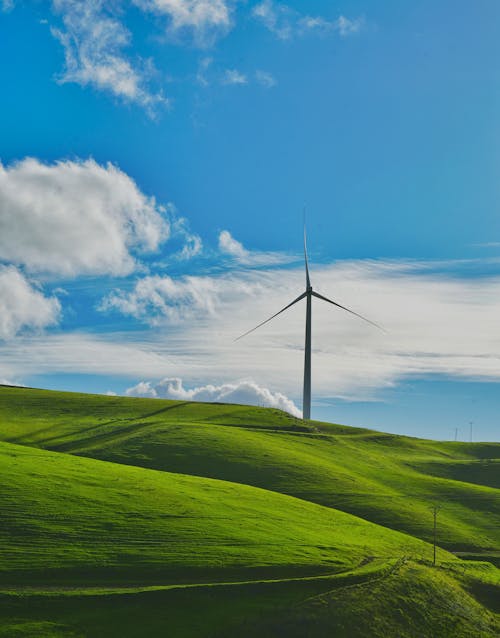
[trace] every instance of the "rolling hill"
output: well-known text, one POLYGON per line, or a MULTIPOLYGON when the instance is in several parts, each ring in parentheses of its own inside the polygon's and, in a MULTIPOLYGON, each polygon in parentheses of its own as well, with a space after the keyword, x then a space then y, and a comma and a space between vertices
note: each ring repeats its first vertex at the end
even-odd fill
POLYGON ((326 636, 481 636, 491 638, 499 632, 498 612, 499 570, 484 560, 462 560, 447 549, 494 561, 499 544, 499 507, 497 473, 500 445, 445 443, 388 435, 363 429, 298 420, 279 411, 261 408, 86 395, 0 386, 0 637, 177 636, 326 636), (437 566, 432 566, 430 503, 440 502, 437 566))
POLYGON ((242 483, 289 495, 347 512, 385 526, 405 532, 428 541, 432 541, 432 519, 429 508, 434 503, 440 503, 440 545, 452 551, 493 554, 500 546, 500 500, 496 482, 500 465, 500 444, 436 442, 317 422, 304 422, 280 411, 245 406, 191 403, 3 388, 0 415, 4 423, 0 436, 4 441, 141 467, 242 483))

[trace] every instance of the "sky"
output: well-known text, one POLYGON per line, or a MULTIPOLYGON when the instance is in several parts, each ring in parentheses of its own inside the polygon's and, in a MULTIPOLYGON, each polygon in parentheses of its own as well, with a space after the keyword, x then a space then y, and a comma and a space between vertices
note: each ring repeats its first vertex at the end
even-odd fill
POLYGON ((4 0, 0 2, 0 260, 0 382, 61 390, 268 405, 301 415, 305 307, 303 301, 242 340, 234 339, 294 300, 305 288, 302 236, 305 209, 312 285, 317 291, 384 327, 382 331, 316 299, 313 304, 312 418, 443 440, 500 440, 500 6, 497 0, 344 1, 204 0, 4 0))

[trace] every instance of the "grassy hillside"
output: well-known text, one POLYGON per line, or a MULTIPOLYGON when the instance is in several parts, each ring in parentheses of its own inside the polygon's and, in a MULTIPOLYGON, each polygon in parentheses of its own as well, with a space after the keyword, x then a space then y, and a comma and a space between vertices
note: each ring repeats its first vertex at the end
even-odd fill
POLYGON ((261 487, 345 511, 380 524, 428 540, 432 539, 432 518, 429 507, 438 502, 442 508, 439 515, 439 541, 442 546, 453 551, 492 553, 500 546, 500 502, 497 479, 500 455, 500 444, 435 442, 322 423, 305 423, 279 411, 241 406, 189 403, 3 388, 0 392, 1 437, 7 441, 147 468, 220 479, 261 487))
POLYGON ((0 552, 0 638, 131 638, 166 635, 188 638, 340 636, 345 638, 422 636, 495 638, 500 632, 498 598, 500 571, 487 562, 462 561, 439 548, 437 566, 431 567, 432 548, 423 541, 389 528, 412 531, 423 538, 430 537, 430 503, 440 500, 439 540, 442 545, 491 554, 497 540, 498 495, 495 470, 500 446, 489 444, 447 444, 393 436, 342 426, 304 422, 268 409, 60 393, 0 387, 0 552), (386 528, 350 514, 349 510, 385 524, 386 528))
POLYGON ((488 601, 485 594, 480 602, 470 591, 481 587, 494 589, 488 583, 493 577, 491 566, 478 573, 456 577, 453 571, 445 567, 434 569, 410 561, 405 563, 394 562, 385 569, 355 575, 226 585, 204 585, 193 587, 161 588, 123 593, 93 593, 54 591, 44 593, 0 594, 0 638, 138 638, 168 635, 177 638, 231 638, 236 635, 242 638, 293 638, 335 636, 341 638, 423 638, 495 638, 500 628, 492 597, 488 601))
POLYGON ((0 509, 2 520, 0 531, 0 579, 5 585, 14 582, 123 582, 130 583, 214 581, 328 573, 354 568, 364 562, 408 555, 431 557, 431 550, 423 542, 344 513, 280 494, 238 484, 120 465, 10 444, 0 443, 0 509))

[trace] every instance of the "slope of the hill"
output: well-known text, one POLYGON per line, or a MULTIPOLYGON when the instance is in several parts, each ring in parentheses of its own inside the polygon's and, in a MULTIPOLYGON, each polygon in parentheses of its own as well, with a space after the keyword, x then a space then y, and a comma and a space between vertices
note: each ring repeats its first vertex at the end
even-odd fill
MULTIPOLYGON (((412 480, 411 491, 459 488, 469 495, 480 489, 483 511, 473 498, 463 506, 476 517, 462 525, 460 509, 449 510, 451 525, 461 524, 460 534, 493 535, 487 496, 497 493, 489 460, 486 481, 473 464, 495 456, 496 446, 454 446, 323 424, 307 424, 275 411, 234 406, 171 403, 0 388, 0 438, 12 441, 0 443, 0 638, 134 638, 165 635, 187 638, 338 636, 342 638, 392 638, 430 636, 434 638, 494 638, 499 634, 498 609, 499 571, 487 563, 463 562, 438 548, 436 568, 431 566, 432 548, 422 541, 334 509, 279 493, 288 491, 321 502, 325 497, 367 504, 370 489, 377 517, 390 502, 388 518, 393 522, 403 479, 412 480), (462 463, 469 468, 469 483, 454 478, 462 463), (234 480, 215 480, 202 475, 234 480)), ((416 495, 408 512, 419 514, 416 495)))
POLYGON ((0 578, 3 583, 69 583, 118 581, 122 583, 193 582, 320 574, 355 568, 360 563, 405 555, 430 557, 432 549, 423 542, 344 513, 284 495, 243 485, 116 464, 0 442, 0 578))
POLYGON ((496 471, 499 466, 500 444, 439 442, 385 434, 357 428, 302 421, 275 410, 242 406, 191 403, 53 392, 0 387, 0 436, 3 440, 148 468, 221 479, 261 487, 346 511, 375 522, 428 540, 432 538, 431 504, 439 503, 439 543, 446 549, 492 554, 500 545, 500 502, 496 471))
POLYGON ((146 636, 174 636, 178 638, 253 638, 258 635, 264 638, 322 638, 326 636, 346 638, 496 638, 500 629, 498 617, 493 610, 494 597, 477 599, 470 592, 478 588, 489 589, 495 594, 494 583, 499 571, 489 566, 476 573, 458 576, 447 566, 433 568, 410 561, 394 563, 386 569, 369 574, 369 565, 362 578, 338 576, 274 582, 257 582, 246 584, 206 585, 184 588, 150 590, 111 594, 52 591, 44 593, 0 594, 0 638, 142 638, 146 636))

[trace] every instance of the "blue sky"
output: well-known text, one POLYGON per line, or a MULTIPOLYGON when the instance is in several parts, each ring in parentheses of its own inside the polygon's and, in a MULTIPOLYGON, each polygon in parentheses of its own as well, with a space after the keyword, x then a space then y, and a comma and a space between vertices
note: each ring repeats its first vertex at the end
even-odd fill
POLYGON ((233 339, 296 297, 304 286, 301 257, 302 208, 306 205, 313 285, 324 294, 384 325, 386 335, 328 308, 313 308, 313 417, 421 436, 452 438, 456 426, 467 439, 472 419, 476 438, 499 440, 500 376, 500 65, 500 7, 495 0, 402 3, 393 1, 297 2, 206 0, 176 0, 4 2, 0 18, 1 87, 0 123, 0 380, 44 387, 213 400, 250 401, 300 411, 304 308, 297 307, 239 343, 233 339))

